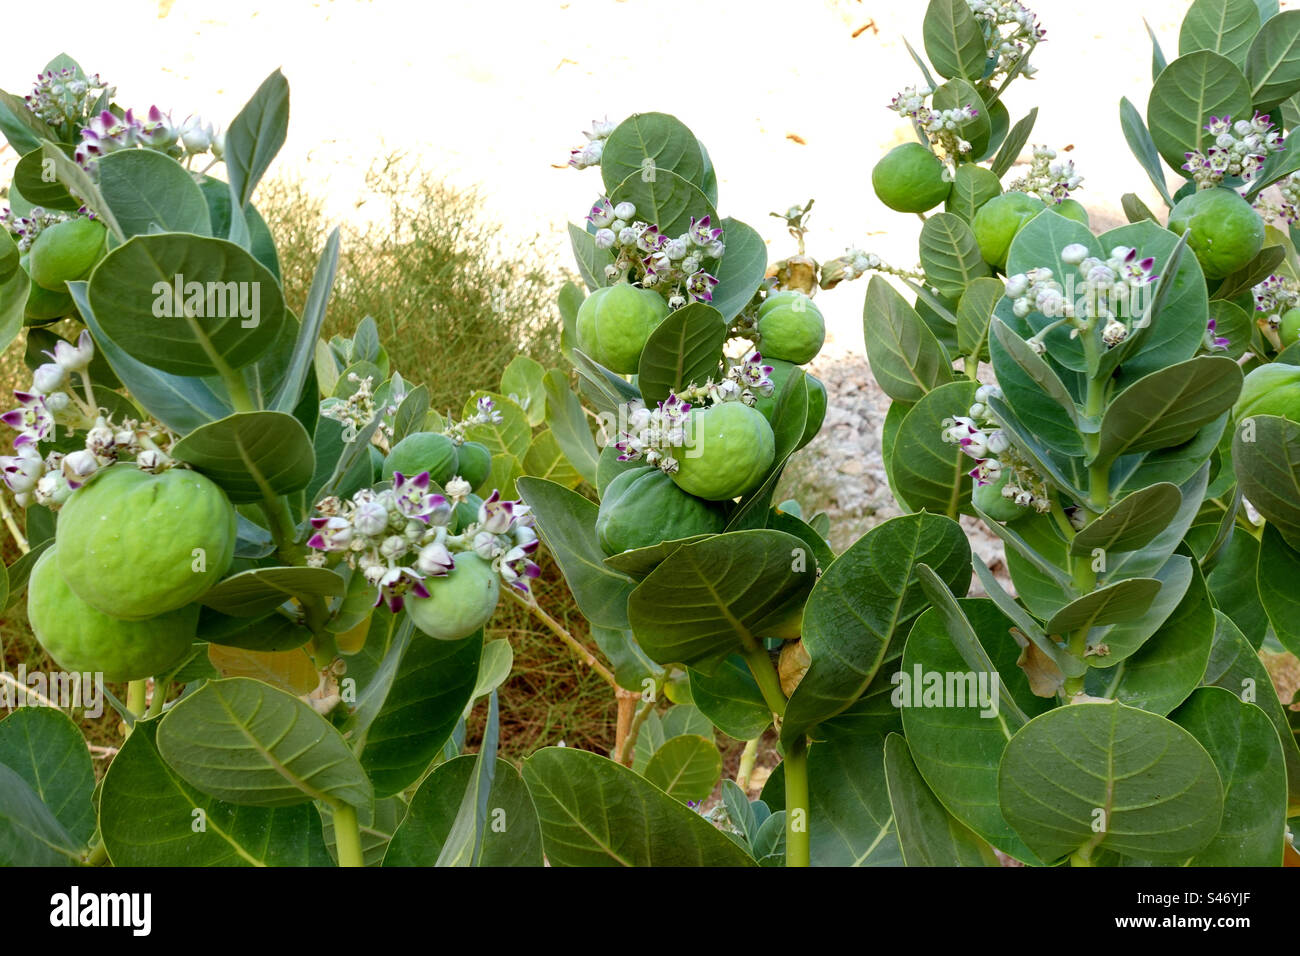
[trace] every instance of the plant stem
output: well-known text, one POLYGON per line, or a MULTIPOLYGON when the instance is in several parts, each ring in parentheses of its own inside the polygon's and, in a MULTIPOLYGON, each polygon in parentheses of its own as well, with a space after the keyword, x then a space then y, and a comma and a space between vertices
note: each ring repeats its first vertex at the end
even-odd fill
POLYGON ((30 551, 30 545, 25 535, 18 529, 8 502, 4 497, 0 495, 0 514, 3 518, 4 523, 21 550, 25 554, 30 551))
POLYGON ((810 867, 809 801, 809 786, 806 736, 800 735, 788 748, 784 762, 784 777, 786 797, 786 867, 810 867))
POLYGON ((736 777, 736 783, 747 796, 762 734, 746 742, 745 747, 741 755, 736 777))
MULTIPOLYGON (((126 704, 128 710, 134 719, 140 719, 144 716, 146 707, 146 679, 132 680, 128 684, 126 704)), ((131 729, 129 725, 125 735, 129 736, 131 729)))
POLYGON ((165 705, 167 693, 168 682, 164 681, 160 681, 155 676, 153 694, 146 713, 146 718, 152 718, 162 713, 165 705))
POLYGON ((364 866, 357 812, 356 808, 350 804, 340 803, 333 808, 333 823, 339 867, 360 867, 364 866))
POLYGON ((612 671, 602 663, 565 628, 538 605, 531 593, 528 598, 523 597, 514 587, 505 587, 503 590, 524 606, 528 608, 577 656, 613 688, 618 689, 618 684, 612 671))
POLYGON ((744 656, 751 672, 757 683, 764 699, 772 713, 779 717, 784 716, 787 700, 781 689, 779 677, 768 652, 760 643, 745 649, 744 656))
MULTIPOLYGON (((655 706, 655 699, 643 702, 642 707, 637 710, 629 725, 625 736, 616 746, 616 754, 617 762, 625 766, 631 766, 635 750, 635 744, 641 727, 655 706)), ((640 697, 633 692, 622 691, 631 695, 633 700, 640 697)))
POLYGON ((100 866, 107 862, 108 858, 105 845, 101 840, 90 849, 84 861, 85 865, 90 866, 100 866))

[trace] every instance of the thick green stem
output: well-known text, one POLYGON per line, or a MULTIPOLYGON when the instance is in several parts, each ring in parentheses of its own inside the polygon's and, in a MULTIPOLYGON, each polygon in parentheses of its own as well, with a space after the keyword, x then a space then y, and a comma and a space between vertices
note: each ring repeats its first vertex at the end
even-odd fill
POLYGON ((333 811, 333 822, 338 863, 339 867, 364 867, 357 811, 355 807, 349 804, 338 804, 333 811))
POLYGON ((746 744, 740 758, 736 778, 737 785, 748 794, 750 782, 755 765, 762 734, 749 740, 746 744))
MULTIPOLYGON (((127 709, 134 719, 140 719, 145 715, 146 705, 146 679, 132 680, 128 684, 126 703, 127 709)), ((131 729, 128 725, 127 734, 129 736, 131 729)))
POLYGON ((779 677, 767 650, 760 644, 744 650, 744 657, 765 701, 772 713, 780 717, 784 715, 787 700, 781 689, 779 677))
POLYGON ((810 867, 809 792, 807 740, 801 735, 789 745, 783 765, 786 800, 786 866, 791 867, 810 867))
POLYGON ((100 866, 109 861, 108 858, 105 845, 102 840, 94 845, 89 851, 84 861, 85 865, 90 866, 100 866))
POLYGON ((155 676, 154 683, 154 689, 152 698, 149 703, 149 707, 145 716, 149 718, 155 717, 162 713, 165 705, 167 693, 168 683, 166 680, 160 680, 155 676))

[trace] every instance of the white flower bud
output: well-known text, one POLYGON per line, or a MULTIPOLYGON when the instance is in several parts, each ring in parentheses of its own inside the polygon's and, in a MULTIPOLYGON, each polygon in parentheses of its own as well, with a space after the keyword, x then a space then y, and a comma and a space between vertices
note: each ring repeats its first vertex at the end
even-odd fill
POLYGON ((66 381, 67 377, 65 369, 56 363, 45 363, 38 367, 33 374, 33 390, 41 394, 47 394, 61 388, 66 381))
POLYGON ((624 201, 617 204, 614 208, 614 213, 617 218, 627 221, 632 219, 636 213, 636 208, 634 204, 628 201, 624 201))

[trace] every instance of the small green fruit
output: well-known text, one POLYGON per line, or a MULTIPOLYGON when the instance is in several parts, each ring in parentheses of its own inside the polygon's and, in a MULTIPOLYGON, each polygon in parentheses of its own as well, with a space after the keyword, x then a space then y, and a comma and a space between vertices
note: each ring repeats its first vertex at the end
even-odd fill
POLYGON ((83 601, 74 593, 58 570, 57 545, 41 555, 33 567, 28 585, 27 606, 29 622, 38 641, 63 671, 102 673, 104 681, 119 682, 137 680, 164 673, 189 651, 195 638, 200 607, 191 603, 154 617, 137 620, 122 620, 101 612, 83 601))
POLYGON ((607 556, 698 535, 720 533, 725 526, 725 516, 718 505, 684 492, 662 471, 656 467, 643 465, 619 474, 607 487, 601 500, 595 526, 598 541, 607 556))
POLYGON ((972 491, 973 504, 995 521, 1011 521, 1028 513, 1027 509, 1017 504, 1001 494, 1010 476, 1010 472, 1006 472, 993 482, 975 486, 972 491))
POLYGON ((454 555, 454 568, 446 576, 425 578, 424 584, 430 595, 423 599, 408 592, 405 601, 405 608, 416 628, 425 634, 439 640, 454 641, 466 638, 488 622, 496 607, 499 595, 500 579, 489 563, 472 552, 462 552, 454 555))
POLYGON ((825 323, 822 315, 810 297, 801 292, 777 293, 782 298, 771 297, 760 307, 758 322, 759 339, 758 347, 765 358, 779 359, 797 364, 809 362, 819 353, 825 340, 825 323))
POLYGON ((919 143, 906 143, 891 150, 877 163, 872 172, 872 184, 878 198, 889 208, 906 213, 923 213, 946 201, 953 184, 944 178, 945 165, 933 152, 919 143))
POLYGON ((57 534, 60 573, 77 596, 97 610, 121 619, 139 620, 178 608, 197 599, 222 577, 232 561, 236 538, 236 513, 222 490, 209 479, 191 470, 175 468, 153 475, 127 463, 116 464, 95 475, 88 484, 73 492, 60 513, 57 534))
POLYGON ((66 292, 65 282, 85 279, 103 255, 107 230, 99 221, 86 218, 77 218, 61 222, 42 231, 32 245, 29 254, 30 267, 29 274, 34 282, 50 291, 66 292))
POLYGON ((728 500, 748 493, 758 487, 773 462, 775 451, 774 436, 770 425, 760 412, 739 402, 733 401, 690 410, 686 427, 690 447, 677 450, 678 470, 672 477, 681 489, 698 497, 715 501, 728 500))
POLYGON ((613 286, 596 290, 582 302, 576 321, 576 331, 579 348, 603 366, 621 374, 633 374, 637 372, 641 354, 651 333, 668 314, 669 309, 664 297, 652 290, 639 288, 624 281, 613 286))
POLYGON ((1300 339, 1300 309, 1292 309, 1281 315, 1279 334, 1283 347, 1293 344, 1300 339))
POLYGON ((977 211, 972 224, 972 228, 983 259, 1000 269, 1005 269, 1010 245, 1022 227, 1046 208, 1040 200, 1023 192, 1009 192, 989 200, 977 211))
POLYGON ((1218 187, 1194 192, 1181 200, 1173 207, 1168 220, 1168 229, 1179 235, 1190 229, 1188 244, 1196 256, 1206 277, 1211 279, 1222 278, 1248 264, 1261 250, 1265 235, 1264 222, 1248 202, 1232 189, 1218 187))
POLYGON ((382 475, 383 480, 391 480, 395 472, 411 477, 427 471, 432 481, 442 487, 458 472, 459 464, 458 449, 452 440, 445 435, 431 432, 421 432, 406 436, 393 447, 383 462, 382 475))
POLYGON ((1242 390, 1233 411, 1234 420, 1239 422, 1256 415, 1271 415, 1283 417, 1300 424, 1300 366, 1277 363, 1272 363, 1255 368, 1245 377, 1242 390))

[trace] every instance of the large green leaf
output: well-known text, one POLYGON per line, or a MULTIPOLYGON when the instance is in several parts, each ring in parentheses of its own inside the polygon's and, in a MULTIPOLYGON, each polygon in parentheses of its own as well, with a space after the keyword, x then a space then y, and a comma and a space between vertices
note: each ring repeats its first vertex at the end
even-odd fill
POLYGON ((803 643, 812 663, 787 704, 781 738, 788 743, 849 706, 864 692, 884 660, 891 641, 927 605, 925 594, 914 573, 921 563, 936 569, 950 587, 964 594, 970 582, 970 550, 959 524, 938 515, 922 513, 897 517, 872 528, 827 568, 813 589, 804 610, 803 643))
POLYGON ((639 361, 637 381, 647 406, 652 407, 668 398, 670 393, 679 393, 689 384, 703 385, 706 380, 716 379, 721 362, 723 345, 728 328, 720 313, 704 303, 693 303, 671 313, 651 333, 646 342, 639 361))
MULTIPOLYGON (((964 356, 988 357, 988 334, 993 311, 1004 294, 1005 286, 1001 281, 993 277, 976 279, 967 289, 959 301, 957 313, 957 339, 958 349, 964 356)), ((979 167, 962 166, 962 169, 979 167)))
POLYGON ((1167 482, 1161 482, 1136 491, 1124 497, 1086 527, 1077 533, 1071 543, 1070 552, 1076 556, 1092 556, 1098 549, 1103 553, 1132 551, 1148 543, 1167 527, 1177 514, 1182 503, 1182 497, 1177 486, 1167 482))
POLYGON ((72 838, 81 845, 88 844, 96 826, 95 812, 91 800, 95 776, 86 742, 80 730, 67 715, 55 708, 20 708, 0 722, 0 762, 23 778, 72 838))
POLYGON ((1031 716, 1050 708, 1050 701, 1032 695, 1025 674, 1017 665, 1021 650, 1010 634, 1011 622, 987 600, 965 600, 957 602, 994 670, 974 669, 953 643, 945 616, 936 609, 925 611, 912 627, 897 671, 890 677, 894 687, 891 702, 900 707, 903 727, 914 748, 913 758, 931 790, 957 820, 1007 853, 1028 863, 1039 861, 1003 819, 998 809, 998 767, 1007 743, 1023 723, 1002 708, 1001 691, 1008 691, 1021 711, 1031 716))
POLYGON ((1263 710, 1218 687, 1205 687, 1198 690, 1169 718, 1193 735, 1205 747, 1214 761, 1224 788, 1224 808, 1222 821, 1213 841, 1190 861, 1196 866, 1281 866, 1286 835, 1287 777, 1280 739, 1263 710))
MULTIPOLYGON (((331 231, 316 267, 303 309, 301 323, 286 372, 273 401, 267 406, 276 411, 291 412, 296 407, 313 364, 338 264, 340 236, 336 227, 331 231)), ((397 440, 404 436, 398 434, 397 440)))
POLYGON ((772 722, 772 714, 742 656, 732 655, 720 663, 711 675, 690 668, 688 672, 692 701, 718 729, 729 736, 739 740, 749 740, 760 735, 772 722))
POLYGON ((1099 627, 1141 617, 1150 607, 1161 588, 1160 582, 1151 578, 1129 578, 1091 591, 1072 601, 1054 614, 1045 626, 1048 633, 1063 634, 1084 628, 1099 627))
POLYGON ((1300 425, 1278 416, 1255 415, 1235 425, 1232 442, 1232 459, 1243 495, 1276 529, 1292 548, 1300 549, 1300 425))
POLYGON ((873 376, 884 392, 894 401, 917 402, 938 386, 952 381, 952 369, 943 348, 916 312, 883 277, 873 276, 869 283, 863 310, 863 326, 866 349, 873 376))
MULTIPOLYGON (((965 79, 959 77, 942 84, 935 89, 932 99, 933 109, 941 111, 972 106, 976 112, 974 118, 964 121, 956 127, 956 133, 971 143, 971 156, 984 158, 992 142, 992 119, 998 112, 988 106, 976 88, 965 79)), ((1004 125, 1007 118, 1003 110, 1000 118, 1004 125)))
POLYGON ((1103 416, 1096 462, 1108 465, 1121 455, 1168 448, 1182 444, 1195 436, 1198 430, 1230 409, 1240 393, 1242 377, 1238 363, 1221 356, 1200 356, 1146 375, 1118 395, 1103 416))
POLYGON ((1300 586, 1300 553, 1288 545, 1274 525, 1265 525, 1259 549, 1257 584, 1259 598, 1279 641, 1293 654, 1300 653, 1300 586))
MULTIPOLYGON (((394 834, 384 859, 384 866, 435 866, 452 829, 465 792, 472 779, 477 759, 474 755, 462 755, 439 765, 426 777, 412 798, 406 816, 394 834)), ((479 862, 479 866, 543 866, 541 832, 531 798, 518 770, 505 760, 497 759, 488 801, 489 813, 479 862)))
POLYGON ((902 855, 907 866, 1000 866, 999 862, 989 845, 964 825, 952 817, 929 789, 916 767, 907 740, 896 734, 891 734, 885 742, 884 765, 891 803, 893 807, 902 855))
POLYGON ((623 202, 632 202, 636 208, 635 219, 658 226, 661 233, 675 239, 689 230, 692 220, 699 221, 707 216, 714 226, 720 225, 720 218, 713 206, 700 188, 689 180, 669 170, 650 167, 630 174, 609 191, 609 199, 616 205, 623 202))
POLYGON ((556 440, 569 462, 589 484, 596 484, 597 452, 580 399, 570 390, 567 376, 559 370, 549 370, 544 377, 547 421, 556 440))
POLYGON ((1084 448, 1079 428, 1079 414, 1072 396, 1056 372, 1020 335, 999 318, 994 318, 990 329, 989 350, 999 387, 1018 418, 1033 434, 1051 449, 1065 455, 1075 456, 1083 454, 1084 448))
POLYGON ((706 162, 699 143, 689 129, 675 117, 663 113, 652 112, 634 114, 619 124, 604 142, 601 155, 600 170, 606 193, 610 194, 630 176, 669 171, 701 188, 705 186, 706 162))
POLYGON ((999 148, 990 168, 999 179, 1012 167, 1019 156, 1021 150, 1028 141, 1036 122, 1038 107, 1033 107, 1030 112, 1013 126, 999 148))
POLYGON ((76 865, 80 860, 81 851, 78 843, 66 830, 24 778, 4 764, 0 764, 0 867, 47 867, 76 865))
POLYGON ((1253 39, 1246 57, 1246 73, 1254 106, 1261 109, 1272 108, 1300 90, 1300 11, 1289 10, 1267 20, 1253 39))
POLYGON ((230 180, 231 192, 241 206, 247 206, 258 183, 283 144, 287 135, 289 116, 289 84, 278 68, 265 79, 253 96, 232 121, 224 136, 224 158, 230 180))
POLYGON ((958 216, 950 213, 937 213, 925 221, 920 234, 920 260, 928 282, 943 296, 958 298, 975 279, 989 275, 989 267, 983 258, 970 226, 958 216))
POLYGON ((1160 154, 1173 169, 1180 170, 1185 161, 1185 153, 1198 150, 1205 154, 1214 142, 1204 128, 1211 116, 1222 117, 1226 114, 1238 119, 1251 116, 1252 86, 1232 60, 1211 51, 1198 51, 1180 57, 1170 63, 1155 80, 1148 102, 1147 121, 1153 142, 1160 154))
POLYGON ((1082 851, 1086 855, 1098 848, 1157 862, 1181 862, 1206 848, 1217 834, 1223 810, 1223 788, 1213 761, 1195 737, 1167 719, 1116 702, 1072 704, 1036 717, 1009 741, 999 771, 999 801, 1004 818, 1039 857, 1048 862, 1082 851))
POLYGON ((815 562, 806 561, 806 545, 792 535, 767 529, 724 533, 678 549, 632 591, 627 608, 629 621, 639 643, 652 659, 662 664, 681 663, 712 671, 714 664, 730 654, 758 647, 761 638, 784 635, 797 620, 816 577, 815 562))
POLYGON ((973 222, 976 212, 984 203, 1000 194, 1002 189, 997 175, 984 167, 971 163, 958 165, 953 181, 952 189, 944 205, 945 211, 957 215, 969 223, 973 222))
POLYGON ((172 707, 159 725, 156 745, 169 766, 187 783, 220 800, 246 805, 267 807, 288 806, 316 799, 366 806, 374 797, 372 785, 339 732, 305 702, 259 681, 244 677, 210 681, 172 707))
POLYGON ((547 861, 554 866, 753 866, 753 860, 739 846, 696 813, 628 769, 598 755, 570 748, 543 748, 525 761, 522 774, 537 809, 547 861))
POLYGON ((983 30, 966 0, 931 0, 927 7, 923 23, 923 38, 925 51, 936 71, 945 78, 961 77, 975 82, 983 76, 988 53, 983 30))
POLYGON ((332 863, 323 840, 320 815, 309 802, 290 807, 253 807, 224 802, 196 789, 165 763, 156 746, 159 720, 137 721, 130 735, 114 758, 103 781, 99 807, 102 835, 110 860, 117 866, 326 866, 332 863))
POLYGON ((609 280, 605 273, 605 268, 614 263, 614 255, 609 251, 596 246, 594 236, 571 222, 568 227, 571 244, 580 274, 589 290, 594 290, 609 285, 609 280))
POLYGON ((763 280, 767 267, 767 245, 758 232, 743 222, 727 217, 721 223, 726 250, 714 273, 719 282, 713 289, 710 305, 720 313, 725 321, 730 322, 751 300, 763 280))
POLYGON ((270 612, 291 599, 315 596, 341 596, 344 592, 344 581, 340 575, 327 568, 286 566, 282 567, 260 567, 237 573, 221 581, 202 596, 202 603, 224 614, 238 617, 259 617, 270 612))
POLYGON ((208 207, 202 192, 190 173, 175 160, 164 154, 150 149, 125 149, 106 155, 98 161, 100 189, 126 237, 157 232, 190 233, 201 236, 211 236, 211 224, 208 207))
POLYGON ((927 510, 954 517, 969 510, 972 480, 967 473, 973 466, 973 461, 963 454, 957 445, 941 441, 942 422, 949 417, 967 415, 979 384, 967 381, 956 381, 937 387, 908 411, 897 433, 891 452, 891 489, 901 505, 911 511, 927 510))
POLYGON ((222 488, 234 504, 266 501, 306 488, 313 476, 315 463, 312 441, 300 422, 290 414, 276 411, 254 411, 235 414, 194 430, 172 449, 173 456, 192 465, 222 488))
POLYGON ((539 534, 559 566, 581 611, 593 625, 621 630, 628 627, 628 598, 636 584, 631 578, 606 566, 604 562, 605 556, 596 539, 595 524, 598 506, 582 496, 555 483, 526 476, 518 481, 519 491, 536 517, 539 534))
POLYGON ((286 314, 279 286, 273 275, 238 245, 219 239, 169 233, 135 236, 108 254, 95 269, 89 282, 89 303, 105 333, 135 360, 175 375, 200 376, 219 374, 223 367, 236 370, 259 359, 278 335, 286 314), (176 287, 181 286, 181 301, 176 300, 176 287))
POLYGON ((1208 50, 1225 56, 1240 69, 1245 69, 1248 51, 1261 23, 1259 10, 1254 0, 1195 0, 1184 16, 1179 33, 1179 56, 1201 50, 1208 50))
POLYGON ((1174 205, 1164 181, 1165 175, 1160 155, 1150 134, 1139 112, 1127 98, 1120 98, 1120 114, 1121 128, 1131 151, 1138 160, 1159 194, 1168 206, 1174 205))
POLYGON ((722 770, 722 758, 712 739, 692 734, 682 734, 670 738, 655 750, 645 767, 643 777, 669 795, 683 802, 698 803, 707 798, 719 781, 722 770))

